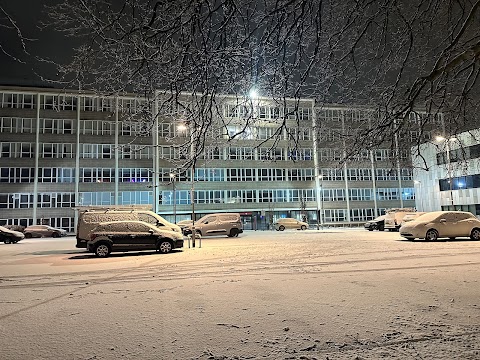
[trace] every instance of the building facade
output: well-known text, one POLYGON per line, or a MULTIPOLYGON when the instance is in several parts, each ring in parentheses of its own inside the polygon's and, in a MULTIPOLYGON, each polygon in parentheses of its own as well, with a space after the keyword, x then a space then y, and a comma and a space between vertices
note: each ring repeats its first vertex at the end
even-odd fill
MULTIPOLYGON (((349 146, 341 135, 349 128, 368 125, 373 114, 369 109, 334 105, 319 107, 310 99, 286 99, 281 107, 268 98, 240 103, 237 98, 225 96, 216 105, 215 125, 200 134, 206 139, 200 150, 188 144, 195 132, 179 111, 165 110, 165 102, 156 96, 146 99, 135 95, 103 96, 92 93, 39 88, 0 87, 0 224, 28 225, 38 223, 46 223, 74 232, 76 223, 76 206, 150 205, 154 210, 172 222, 190 218, 192 214, 192 187, 193 191, 195 218, 213 212, 240 212, 246 229, 268 229, 277 217, 305 218, 310 224, 335 225, 357 225, 384 213, 388 207, 415 207, 415 190, 412 171, 409 158, 409 147, 402 146, 402 138, 397 144, 397 149, 384 148, 361 152, 354 160, 339 164, 349 146), (195 167, 182 166, 185 161, 194 158, 195 167), (246 116, 252 121, 245 127, 246 116), (178 126, 185 122, 188 128, 178 126)), ((186 104, 192 96, 184 95, 186 104)))
POLYGON ((419 156, 413 156, 415 186, 417 195, 416 201, 419 211, 453 210, 468 211, 479 217, 480 212, 480 131, 477 129, 448 137, 446 136, 438 137, 436 142, 423 144, 419 156), (423 169, 428 167, 428 171, 423 169))

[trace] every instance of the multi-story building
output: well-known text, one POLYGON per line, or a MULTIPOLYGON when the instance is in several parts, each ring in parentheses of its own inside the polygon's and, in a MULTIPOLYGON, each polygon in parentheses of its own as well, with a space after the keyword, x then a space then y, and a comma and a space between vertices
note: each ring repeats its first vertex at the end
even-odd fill
POLYGON ((246 229, 265 229, 277 217, 304 217, 312 224, 359 224, 383 213, 387 207, 415 207, 415 193, 408 151, 399 138, 396 149, 386 148, 360 152, 353 160, 341 163, 348 147, 342 134, 348 129, 368 125, 375 114, 367 108, 334 105, 318 107, 312 99, 283 99, 282 106, 270 99, 257 98, 253 101, 242 101, 232 96, 224 96, 215 105, 214 124, 204 130, 199 113, 188 118, 188 111, 192 112, 192 95, 183 94, 184 109, 167 110, 165 97, 157 96, 147 99, 135 95, 103 96, 94 93, 42 88, 0 87, 0 224, 26 225, 43 222, 74 232, 76 220, 76 208, 80 206, 151 205, 153 210, 172 221, 190 218, 192 211, 191 196, 193 187, 196 217, 213 212, 241 212, 246 229))
POLYGON ((417 191, 417 206, 420 211, 451 210, 469 211, 478 217, 480 213, 480 130, 477 129, 451 136, 438 136, 435 142, 423 144, 419 155, 413 156, 415 187, 417 191))

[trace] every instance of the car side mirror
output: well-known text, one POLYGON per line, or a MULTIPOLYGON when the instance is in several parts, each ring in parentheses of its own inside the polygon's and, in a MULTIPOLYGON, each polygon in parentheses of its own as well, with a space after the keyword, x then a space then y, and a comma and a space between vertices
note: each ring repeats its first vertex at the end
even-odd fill
POLYGON ((204 223, 204 224, 208 224, 210 222, 207 221, 205 222, 204 223))
POLYGON ((446 219, 440 219, 440 223, 446 223, 446 219))
POLYGON ((149 229, 148 233, 149 232, 151 234, 155 233, 154 232, 153 229, 149 229))

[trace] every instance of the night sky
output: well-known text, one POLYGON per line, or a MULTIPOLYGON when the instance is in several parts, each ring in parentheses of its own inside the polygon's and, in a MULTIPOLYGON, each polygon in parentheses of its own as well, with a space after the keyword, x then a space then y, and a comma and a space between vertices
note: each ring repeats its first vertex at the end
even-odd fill
POLYGON ((43 8, 44 4, 56 3, 54 0, 0 0, 0 5, 15 21, 22 32, 23 36, 33 40, 25 42, 29 54, 24 53, 21 46, 21 42, 17 36, 15 31, 11 29, 5 29, 4 25, 9 25, 2 13, 1 19, 0 43, 4 50, 24 62, 23 64, 0 52, 0 85, 51 86, 52 85, 42 80, 37 74, 54 79, 56 72, 54 67, 38 61, 36 57, 56 60, 69 57, 71 50, 71 41, 60 34, 51 29, 40 29, 42 19, 46 18, 45 12, 43 8))

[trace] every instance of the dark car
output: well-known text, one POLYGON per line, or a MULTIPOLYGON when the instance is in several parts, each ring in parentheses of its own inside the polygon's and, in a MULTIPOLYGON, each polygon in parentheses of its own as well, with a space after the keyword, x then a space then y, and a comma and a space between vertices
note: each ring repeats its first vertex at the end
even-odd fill
POLYGON ((149 223, 138 221, 115 221, 111 222, 105 222, 98 224, 95 228, 90 231, 90 239, 86 244, 87 251, 95 253, 99 257, 106 257, 112 252, 118 251, 122 252, 136 250, 156 250, 161 253, 168 253, 173 249, 179 248, 183 247, 183 235, 178 232, 159 228, 149 223))
POLYGON ((16 243, 21 240, 25 237, 23 233, 13 230, 7 228, 2 226, 0 226, 0 241, 2 241, 6 244, 12 243, 16 243))
POLYGON ((374 219, 369 221, 364 224, 364 228, 370 231, 376 230, 383 231, 384 231, 385 219, 385 214, 374 219))

